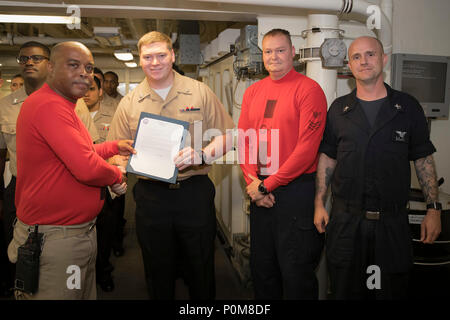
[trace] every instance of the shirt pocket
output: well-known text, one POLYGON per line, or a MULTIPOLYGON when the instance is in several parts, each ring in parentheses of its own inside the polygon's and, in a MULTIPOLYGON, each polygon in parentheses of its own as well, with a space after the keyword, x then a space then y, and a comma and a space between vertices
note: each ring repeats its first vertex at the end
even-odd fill
POLYGON ((402 154, 407 158, 408 152, 410 135, 409 130, 403 129, 393 129, 389 141, 385 143, 384 150, 387 152, 392 153, 397 155, 402 154))
POLYGON ((356 144, 352 141, 347 141, 342 143, 338 144, 337 153, 337 163, 335 171, 337 173, 342 177, 353 177, 355 172, 354 163, 355 165, 356 144))
POLYGON ((394 192, 398 192, 396 188, 400 185, 408 185, 410 177, 410 167, 408 155, 408 144, 403 142, 390 141, 383 146, 383 149, 379 156, 380 160, 376 162, 377 170, 379 177, 383 179, 384 183, 384 191, 388 194, 394 192), (394 182, 393 177, 396 177, 394 182))
POLYGON ((410 133, 408 129, 402 127, 399 127, 392 129, 391 134, 389 138, 385 143, 383 147, 384 155, 386 161, 391 162, 401 162, 403 163, 408 161, 409 145, 410 133))
POLYGON ((123 138, 135 140, 136 139, 136 135, 139 123, 139 117, 138 119, 131 121, 129 125, 129 132, 130 136, 128 137, 120 137, 123 138))
POLYGON ((189 142, 192 147, 197 146, 202 146, 203 142, 203 134, 205 130, 204 125, 205 125, 203 121, 203 114, 200 112, 189 112, 189 114, 184 116, 183 119, 179 119, 184 121, 189 122, 189 134, 186 140, 186 146, 189 146, 189 142), (200 139, 194 143, 194 139, 200 139))
POLYGON ((11 135, 15 135, 16 133, 16 125, 15 123, 11 124, 5 124, 1 125, 0 130, 1 128, 2 133, 11 135))
POLYGON ((192 111, 188 112, 185 112, 181 118, 181 120, 189 122, 191 124, 198 121, 203 121, 203 113, 200 111, 192 111))

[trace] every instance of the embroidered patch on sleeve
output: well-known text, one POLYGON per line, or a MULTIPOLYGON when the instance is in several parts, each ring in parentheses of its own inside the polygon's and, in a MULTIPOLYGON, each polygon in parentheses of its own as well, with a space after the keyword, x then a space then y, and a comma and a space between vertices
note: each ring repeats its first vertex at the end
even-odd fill
POLYGON ((313 112, 313 119, 309 120, 308 127, 308 129, 314 131, 320 128, 322 121, 319 119, 318 118, 321 114, 321 112, 313 112))

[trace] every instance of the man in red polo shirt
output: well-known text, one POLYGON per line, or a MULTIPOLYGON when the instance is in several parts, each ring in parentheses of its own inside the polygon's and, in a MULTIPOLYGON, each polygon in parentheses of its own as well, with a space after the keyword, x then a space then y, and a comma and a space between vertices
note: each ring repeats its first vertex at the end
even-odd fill
POLYGON ((46 84, 27 98, 22 107, 17 122, 17 156, 18 170, 16 192, 17 221, 14 232, 14 238, 8 249, 9 258, 14 263, 17 258, 17 248, 25 242, 30 232, 37 223, 39 232, 44 233, 44 240, 40 257, 39 288, 36 294, 30 295, 16 290, 16 298, 43 299, 96 299, 95 274, 96 240, 95 219, 104 204, 105 186, 113 186, 113 190, 119 193, 124 192, 126 185, 123 180, 124 169, 108 164, 105 160, 117 154, 128 155, 134 151, 131 140, 115 141, 94 145, 87 130, 74 111, 76 100, 85 95, 93 80, 93 57, 89 50, 79 42, 65 42, 57 45, 52 50, 48 67, 49 75, 46 84), (73 272, 78 273, 72 284, 68 279, 73 272))

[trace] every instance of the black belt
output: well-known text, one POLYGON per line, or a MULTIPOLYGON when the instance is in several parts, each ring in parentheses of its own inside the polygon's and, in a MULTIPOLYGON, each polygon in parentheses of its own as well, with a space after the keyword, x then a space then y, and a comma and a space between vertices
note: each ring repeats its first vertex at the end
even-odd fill
POLYGON ((146 179, 139 178, 139 182, 140 181, 147 183, 158 185, 171 190, 180 189, 182 183, 186 181, 187 180, 182 181, 178 181, 175 183, 168 183, 163 181, 146 179))
POLYGON ((160 186, 171 190, 176 190, 181 188, 185 185, 189 184, 199 179, 208 178, 208 176, 206 175, 194 175, 185 179, 177 181, 176 183, 169 183, 159 180, 149 178, 141 176, 138 176, 138 180, 147 183, 160 186))
POLYGON ((379 220, 381 215, 385 213, 394 213, 398 212, 400 207, 397 205, 393 205, 387 206, 383 208, 372 209, 361 209, 360 207, 349 205, 345 201, 339 200, 334 199, 332 206, 334 210, 342 212, 346 212, 357 215, 363 215, 366 219, 371 220, 379 220))

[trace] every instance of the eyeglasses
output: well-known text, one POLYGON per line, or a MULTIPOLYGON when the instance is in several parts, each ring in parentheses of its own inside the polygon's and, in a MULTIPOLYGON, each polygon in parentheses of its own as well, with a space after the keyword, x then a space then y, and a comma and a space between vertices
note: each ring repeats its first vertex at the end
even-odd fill
POLYGON ((30 59, 34 62, 33 63, 37 64, 41 62, 45 59, 49 60, 48 59, 50 58, 40 55, 33 55, 29 56, 21 56, 17 57, 17 63, 22 64, 26 64, 30 59))

